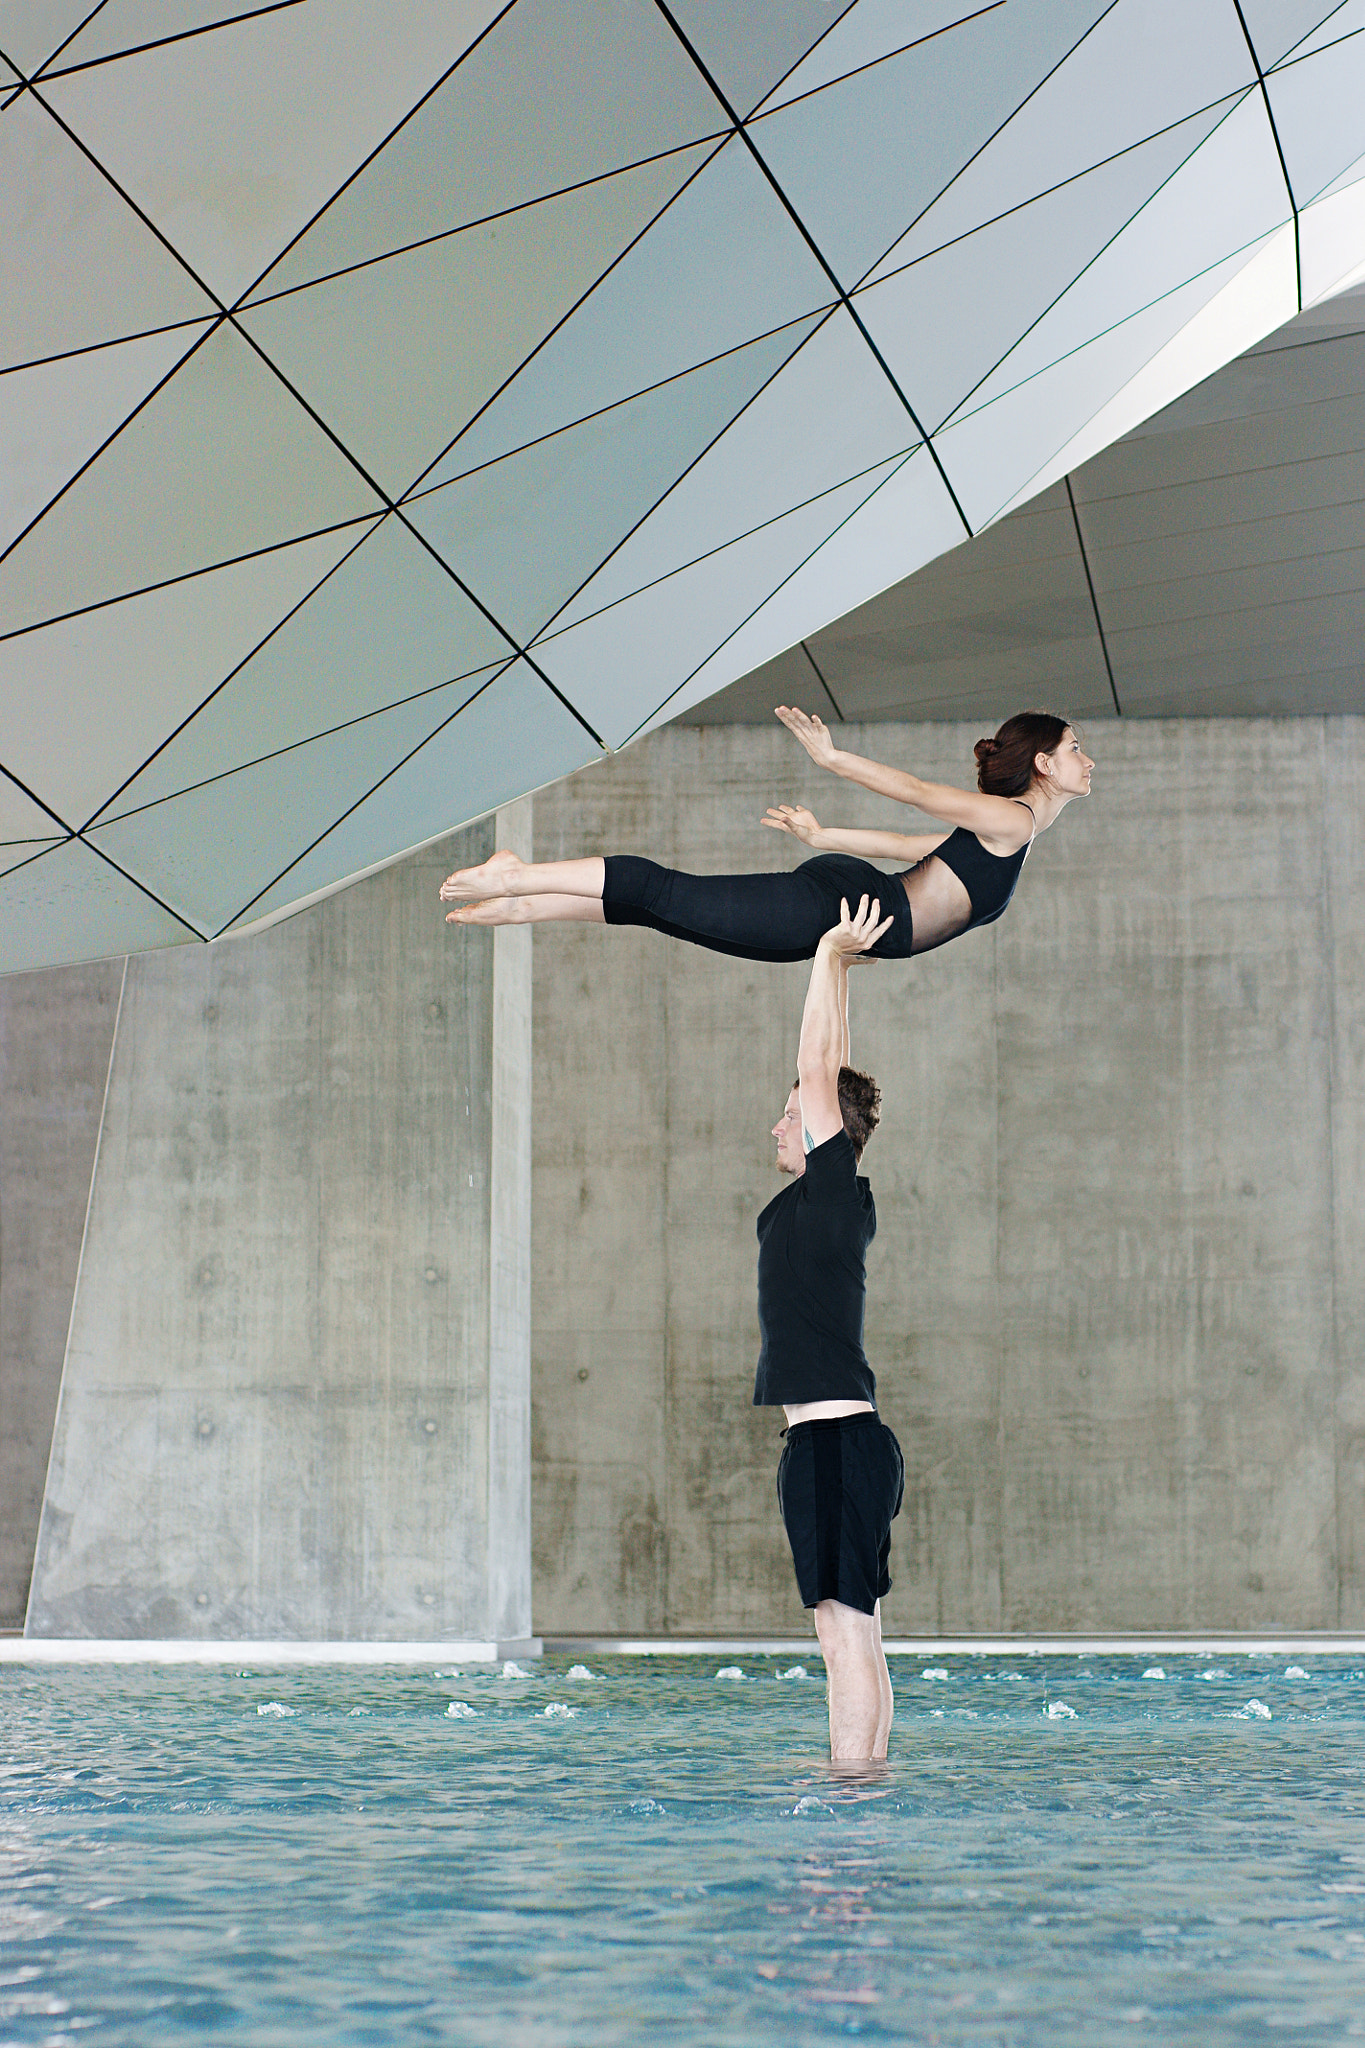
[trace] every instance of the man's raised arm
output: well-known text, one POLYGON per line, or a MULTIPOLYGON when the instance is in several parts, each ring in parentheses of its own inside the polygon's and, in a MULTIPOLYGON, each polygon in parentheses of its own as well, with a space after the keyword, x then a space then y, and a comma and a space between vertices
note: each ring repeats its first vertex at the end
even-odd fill
POLYGON ((805 1003, 798 1054, 798 1082, 803 1130, 808 1151, 835 1136, 844 1125, 838 1097, 839 1068, 848 1063, 847 977, 848 959, 868 951, 893 922, 890 917, 880 921, 880 903, 862 896, 856 915, 850 917, 847 900, 841 902, 841 923, 822 936, 815 957, 805 1003))

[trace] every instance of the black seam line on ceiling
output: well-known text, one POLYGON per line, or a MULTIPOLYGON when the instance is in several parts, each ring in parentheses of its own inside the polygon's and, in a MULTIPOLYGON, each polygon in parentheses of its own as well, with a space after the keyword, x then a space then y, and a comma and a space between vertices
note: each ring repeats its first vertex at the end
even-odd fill
MULTIPOLYGON (((1240 483, 1247 478, 1313 470, 1320 464, 1336 462, 1365 453, 1365 440, 1353 446, 1315 455, 1199 473, 1198 488, 1226 483, 1240 483)), ((1235 532, 1258 526, 1280 524, 1290 518, 1314 516, 1323 511, 1346 511, 1359 508, 1360 499, 1354 497, 1321 499, 1297 512, 1284 513, 1280 508, 1245 519, 1221 519, 1183 529, 1174 537, 1182 538, 1187 534, 1217 534, 1235 532)), ((1138 500, 1148 500, 1190 488, 1183 480, 1123 491, 1101 490, 1091 492, 1087 501, 1090 505, 1120 505, 1138 500)), ((1316 400, 1308 402, 1331 404, 1350 402, 1359 414, 1358 397, 1350 393, 1345 400, 1316 400)))
MULTIPOLYGON (((383 524, 388 515, 382 513, 304 594, 222 678, 214 687, 116 788, 79 829, 86 832, 103 817, 124 793, 208 706, 214 699, 324 585, 383 524)), ((119 815, 133 815, 131 811, 119 815)))
MULTIPOLYGON (((44 62, 51 63, 83 30, 105 6, 107 0, 96 0, 96 4, 68 33, 44 62)), ((29 76, 4 53, 0 52, 5 62, 11 66, 19 83, 9 98, 0 105, 0 111, 7 111, 30 85, 29 76)))
POLYGON ((864 324, 849 295, 747 131, 739 121, 719 85, 663 0, 654 1, 732 121, 743 144, 830 282, 865 343, 910 418, 915 430, 925 445, 968 537, 972 537, 972 528, 940 458, 909 399, 864 324))
POLYGON ((223 560, 211 563, 77 607, 68 612, 50 615, 28 625, 0 632, 0 645, 92 613, 243 564, 357 525, 378 525, 387 514, 378 506, 372 511, 286 538, 223 560))
POLYGON ((0 378, 23 371, 49 367, 103 351, 208 323, 217 317, 212 311, 168 322, 150 329, 116 335, 46 356, 0 366, 0 378))
POLYGON ((380 777, 244 904, 227 919, 213 936, 220 937, 243 918, 249 910, 273 889, 319 845, 427 746, 515 664, 510 658, 441 723, 380 777))
POLYGON ((729 131, 716 131, 552 190, 492 213, 467 220, 414 241, 384 250, 295 284, 251 298, 249 305, 240 299, 233 310, 245 312, 271 305, 319 286, 415 252, 498 221, 508 219, 544 204, 591 188, 697 148, 727 140, 729 131))
POLYGON ((481 31, 418 99, 322 204, 271 259, 266 268, 251 281, 234 303, 234 311, 257 289, 273 268, 308 234, 319 219, 362 174, 427 102, 442 90, 450 78, 494 31, 517 4, 519 0, 505 0, 505 4, 495 13, 481 31))
MULTIPOLYGON (((528 644, 535 645, 547 637, 554 623, 592 583, 641 528, 684 482, 742 417, 783 373, 833 315, 835 308, 831 307, 816 319, 808 332, 686 464, 679 474, 660 493, 536 631, 529 636, 528 644)), ((580 624, 613 606, 599 607, 573 623, 580 624)), ((649 588, 666 578, 660 577, 639 588, 649 588)), ((689 562, 678 566, 685 569, 693 564, 689 562)))
MULTIPOLYGON (((1281 569, 1301 571, 1305 564, 1326 564, 1361 554, 1358 544, 1334 547, 1310 546, 1295 552, 1270 554, 1248 561, 1178 576, 1151 576, 1124 581, 1121 587, 1125 599, 1154 591, 1170 593, 1173 599, 1184 593, 1187 609, 1162 608, 1162 628, 1234 615, 1241 619, 1259 611, 1275 610, 1290 606, 1321 606, 1365 591, 1365 579, 1358 575, 1329 588, 1320 584, 1316 589, 1251 605, 1233 605, 1226 601, 1200 606, 1190 605, 1190 597, 1202 586, 1226 584, 1237 578, 1260 578, 1281 569)), ((1201 542, 1214 534, 1243 533, 1259 527, 1274 531, 1283 524, 1283 515, 1276 514, 1257 520, 1195 529, 1201 542)), ((1358 516, 1359 501, 1333 507, 1314 506, 1311 517, 1317 518, 1322 511, 1344 511, 1358 516)), ((1087 500, 1088 507, 1106 503, 1102 496, 1087 500)))
POLYGON ((1230 112, 1256 88, 1249 83, 1233 92, 1207 104, 1097 160, 1050 186, 1042 189, 896 266, 883 272, 869 283, 865 281, 854 289, 857 296, 869 295, 891 280, 961 244, 1100 171, 1145 148, 1151 143, 1221 108, 1230 112))
POLYGON ((39 860, 71 843, 71 838, 55 838, 50 841, 44 842, 37 852, 31 854, 0 871, 0 889, 11 877, 39 860))
POLYGON ((1101 648, 1116 715, 1123 716, 1106 636, 1069 472, 1064 479, 1078 548, 1092 607, 1092 611, 1101 648))
POLYGON ((918 451, 916 447, 883 478, 797 563, 766 594, 708 653, 704 659, 641 721, 622 744, 629 744, 701 671, 804 567, 902 471, 918 451))
POLYGON ((914 446, 893 451, 881 459, 763 520, 696 556, 678 564, 550 634, 539 637, 532 645, 544 646, 700 565, 839 491, 892 464, 898 467, 925 444, 917 441, 914 446))
POLYGON ((80 835, 75 835, 77 842, 105 863, 188 931, 200 942, 206 942, 209 935, 203 932, 186 917, 176 910, 136 876, 126 869, 95 843, 85 839, 80 835))
POLYGON ((992 406, 1058 367, 1102 339, 1221 267, 1246 251, 1267 241, 1268 233, 1260 233, 1239 248, 1226 252, 1199 271, 1177 281, 1151 300, 1126 312, 1115 322, 1078 342, 1071 348, 996 393, 971 410, 953 416, 950 430, 960 425, 966 420, 978 417, 992 406))
MULTIPOLYGON (((9 769, 0 767, 0 772, 42 811, 60 825, 65 837, 59 844, 79 844, 106 861, 137 888, 199 939, 203 940, 204 934, 144 885, 62 820, 57 813, 9 769)), ((57 849, 47 848, 46 853, 57 849)))
POLYGON ((993 144, 1010 124, 1064 66, 1122 0, 1108 0, 1087 28, 1025 96, 981 143, 889 245, 856 283, 854 289, 860 289, 894 250, 944 197, 952 187, 993 144))
POLYGON ((814 656, 807 641, 803 639, 799 643, 800 648, 817 678, 835 713, 836 719, 842 723, 846 722, 842 711, 832 691, 824 673, 814 656))
POLYGON ((132 409, 66 480, 54 495, 0 551, 0 565, 14 551, 97 461, 112 443, 174 377, 186 361, 204 345, 213 333, 225 324, 226 316, 220 316, 162 376, 132 409))
MULTIPOLYGON (((1227 109, 1223 115, 1154 188, 1146 194, 1131 214, 1117 226, 1107 239, 1024 329, 1013 338, 1009 345, 956 402, 938 423, 933 431, 942 432, 951 420, 958 424, 960 416, 965 416, 963 410, 990 379, 995 376, 1009 359, 1060 303, 1123 236, 1169 184, 1173 182, 1219 129, 1255 91, 1254 86, 1248 86, 1227 109)), ((1099 335, 1089 335, 1074 348, 1055 360, 1060 361, 1097 339, 1099 335)), ((1121 319, 1099 333, 1107 333, 1123 323, 1121 319)), ((1043 370, 1053 366, 1049 364, 1037 371, 1030 373, 1030 377, 1043 374, 1043 370)), ((1008 394, 1002 392, 996 394, 997 399, 1008 394)), ((1124 319, 1135 317, 1131 311, 1124 319)), ((1012 390, 1020 387, 1015 385, 1006 388, 1012 390)), ((995 401, 987 399, 986 405, 995 401)), ((1030 380, 1026 377, 1021 383, 1030 380)))
POLYGON ((745 124, 758 124, 818 96, 975 21, 1005 5, 1007 0, 986 0, 986 4, 971 10, 966 14, 906 43, 885 51, 841 74, 773 106, 768 104, 779 88, 773 88, 758 108, 745 117, 745 124))
POLYGON ((0 774, 17 788, 37 808, 57 824, 61 833, 71 838, 77 837, 76 829, 65 820, 10 768, 0 762, 0 774))
POLYGON ((753 118, 766 103, 827 38, 845 17, 859 4, 859 0, 846 0, 832 19, 810 45, 803 50, 773 84, 768 87, 760 99, 754 103, 745 116, 746 121, 753 118))
POLYGON ((102 56, 54 69, 51 58, 34 77, 34 81, 44 83, 77 75, 181 42, 201 37, 216 31, 302 4, 302 0, 267 0, 267 4, 252 8, 136 45, 111 51, 102 56))
POLYGON ((1345 43, 1365 33, 1365 27, 1350 30, 1313 50, 1305 52, 1300 56, 1287 55, 1269 68, 1266 77, 1278 76, 1299 65, 1308 63, 1345 43))
MULTIPOLYGON (((99 813, 99 830, 117 825, 258 767, 400 709, 482 676, 488 681, 495 679, 492 672, 505 670, 517 657, 500 656, 496 661, 483 664, 342 721, 333 726, 313 732, 244 761, 236 761, 232 765, 148 801, 107 817, 99 813)), ((80 829, 88 832, 95 823, 93 819, 80 829)))
POLYGON ((1232 0, 1255 70, 1270 127, 1293 217, 1296 281, 1296 299, 1299 312, 1303 308, 1300 215, 1266 80, 1242 6, 1242 0, 1232 0))
POLYGON ((503 638, 515 657, 519 655, 604 752, 611 751, 581 711, 564 695, 524 647, 469 585, 456 573, 359 460, 248 331, 229 314, 226 321, 259 358, 388 510, 503 638))
POLYGON ((649 233, 663 216, 717 158, 732 138, 727 133, 669 198, 561 316, 535 346, 510 372, 418 475, 402 494, 404 500, 413 494, 427 477, 443 462, 459 441, 497 401, 513 382, 546 347, 595 292, 649 233))
POLYGON ((779 324, 655 382, 630 392, 624 396, 485 460, 440 482, 406 494, 401 502, 405 507, 429 497, 575 429, 585 425, 716 365, 788 330, 797 328, 834 309, 831 304, 779 324))
MULTIPOLYGON (((1293 44, 1269 67, 1273 71, 1290 62, 1303 60, 1293 58, 1293 52, 1311 37, 1317 34, 1348 4, 1348 0, 1337 0, 1337 4, 1333 6, 1293 44)), ((1306 53, 1306 55, 1319 54, 1316 52, 1306 53)), ((1322 47, 1332 47, 1331 43, 1322 47)))

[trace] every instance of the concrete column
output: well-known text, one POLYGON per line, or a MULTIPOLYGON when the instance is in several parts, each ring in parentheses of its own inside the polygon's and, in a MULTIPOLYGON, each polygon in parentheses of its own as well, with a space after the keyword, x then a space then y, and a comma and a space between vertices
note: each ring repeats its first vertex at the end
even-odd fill
MULTIPOLYGON (((530 935, 458 932, 444 924, 435 891, 443 874, 492 850, 490 820, 251 940, 130 961, 67 1350, 26 1623, 29 1635, 523 1640, 529 1638, 529 1127, 520 1095, 529 1073, 530 935)), ((500 824, 525 837, 530 823, 520 807, 500 824)))

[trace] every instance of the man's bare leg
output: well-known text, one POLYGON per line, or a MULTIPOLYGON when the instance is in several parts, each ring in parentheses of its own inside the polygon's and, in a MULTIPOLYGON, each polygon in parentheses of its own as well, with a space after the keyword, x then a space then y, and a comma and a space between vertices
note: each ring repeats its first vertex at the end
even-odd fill
POLYGON ((602 900, 606 864, 601 856, 538 864, 523 862, 515 853, 501 849, 481 865, 453 873, 440 887, 440 899, 450 901, 550 895, 602 900))
POLYGON ((460 925, 498 926, 555 921, 605 922, 602 902, 587 897, 557 894, 543 894, 523 897, 502 896, 463 905, 448 913, 445 921, 460 925))
POLYGON ((827 1668, 831 1758, 835 1763, 880 1760, 886 1756, 891 1716, 891 1688, 881 1643, 879 1608, 871 1616, 835 1600, 824 1600, 815 1607, 816 1631, 827 1668))

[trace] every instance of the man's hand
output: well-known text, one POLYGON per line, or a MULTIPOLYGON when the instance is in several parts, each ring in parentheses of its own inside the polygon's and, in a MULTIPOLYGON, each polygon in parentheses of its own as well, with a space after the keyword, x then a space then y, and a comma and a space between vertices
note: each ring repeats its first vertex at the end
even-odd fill
POLYGON ((795 707, 777 706, 774 713, 801 744, 815 764, 826 769, 834 769, 837 753, 830 735, 822 720, 816 715, 809 715, 795 707))
POLYGON ((765 826, 788 833, 809 846, 819 845, 820 828, 814 814, 803 806, 779 805, 770 808, 761 822, 765 826))
POLYGON ((879 900, 863 894, 857 912, 851 917, 847 900, 841 898, 841 921, 822 936, 820 946, 848 965, 866 955, 893 923, 891 915, 881 920, 879 900))

